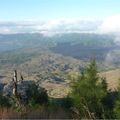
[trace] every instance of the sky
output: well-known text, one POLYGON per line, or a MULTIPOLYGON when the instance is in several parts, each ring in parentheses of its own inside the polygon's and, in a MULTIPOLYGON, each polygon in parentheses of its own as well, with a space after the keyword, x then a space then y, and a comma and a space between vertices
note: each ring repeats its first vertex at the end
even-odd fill
POLYGON ((100 20, 105 18, 108 16, 112 16, 118 14, 120 14, 120 0, 0 0, 0 21, 20 21, 27 20, 44 21, 56 19, 95 19, 100 20))
POLYGON ((104 33, 119 33, 120 35, 120 0, 0 0, 0 33, 14 33, 35 32, 39 32, 45 34, 51 34, 69 32, 87 32, 91 33, 95 32, 104 33))

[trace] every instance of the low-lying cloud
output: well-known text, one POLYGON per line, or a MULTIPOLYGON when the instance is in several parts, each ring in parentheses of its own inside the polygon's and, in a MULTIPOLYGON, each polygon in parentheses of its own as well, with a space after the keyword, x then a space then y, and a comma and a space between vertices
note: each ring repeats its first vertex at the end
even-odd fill
POLYGON ((0 22, 0 33, 4 34, 19 33, 42 33, 46 35, 54 34, 59 33, 68 33, 72 32, 81 33, 110 33, 119 34, 120 32, 120 15, 115 15, 117 16, 112 16, 107 18, 104 20, 99 21, 89 20, 70 19, 56 20, 45 22, 26 21, 16 22, 0 22))
POLYGON ((120 15, 115 15, 117 16, 111 16, 105 19, 101 25, 100 27, 100 31, 104 33, 120 33, 120 15))

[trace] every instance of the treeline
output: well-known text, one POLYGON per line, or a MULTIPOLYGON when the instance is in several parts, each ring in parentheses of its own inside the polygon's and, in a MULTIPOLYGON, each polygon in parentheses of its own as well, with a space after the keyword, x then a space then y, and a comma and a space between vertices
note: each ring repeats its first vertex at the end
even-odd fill
MULTIPOLYGON (((24 113, 20 115, 27 113, 27 110, 33 110, 36 114, 35 110, 39 110, 36 117, 35 115, 34 118, 47 118, 47 119, 52 118, 64 118, 85 119, 119 119, 120 117, 120 83, 116 91, 109 90, 107 85, 106 78, 103 78, 98 75, 97 67, 96 62, 95 60, 91 60, 90 64, 83 70, 81 71, 80 75, 74 77, 70 77, 71 81, 70 86, 71 88, 70 92, 66 98, 60 99, 55 99, 48 97, 47 93, 45 90, 41 90, 37 84, 35 83, 30 85, 26 92, 27 99, 23 103, 18 100, 20 100, 18 96, 15 96, 13 93, 12 99, 6 99, 6 98, 1 91, 0 98, 0 105, 1 109, 6 108, 12 108, 18 112, 19 113, 24 113), (44 114, 44 117, 41 116, 44 114), (39 113, 39 117, 38 116, 39 113)), ((30 112, 26 115, 30 117, 30 112)), ((29 117, 25 117, 24 115, 24 118, 31 118, 29 117)))

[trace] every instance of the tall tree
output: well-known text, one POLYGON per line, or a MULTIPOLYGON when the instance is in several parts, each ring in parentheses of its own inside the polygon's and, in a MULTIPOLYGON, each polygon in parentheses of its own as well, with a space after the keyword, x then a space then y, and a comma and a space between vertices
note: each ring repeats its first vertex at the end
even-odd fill
POLYGON ((116 100, 115 101, 114 110, 115 118, 120 119, 120 78, 119 81, 119 85, 118 83, 117 94, 118 92, 116 100))
POLYGON ((99 77, 97 71, 97 67, 95 59, 93 59, 85 70, 76 80, 75 79, 72 85, 72 89, 71 96, 74 102, 74 105, 80 118, 88 118, 92 119, 99 118, 104 118, 104 107, 102 103, 103 98, 106 96, 106 92, 103 88, 102 82, 102 78, 99 77))

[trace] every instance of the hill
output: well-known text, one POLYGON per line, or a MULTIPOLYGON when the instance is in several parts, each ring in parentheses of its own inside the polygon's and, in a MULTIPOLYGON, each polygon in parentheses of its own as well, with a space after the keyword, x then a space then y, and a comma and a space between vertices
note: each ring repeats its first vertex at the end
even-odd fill
POLYGON ((109 89, 115 90, 119 83, 120 75, 120 69, 114 69, 116 70, 112 70, 100 73, 100 76, 105 77, 106 77, 109 89))
MULTIPOLYGON (((35 33, 33 34, 18 34, 0 35, 0 81, 5 83, 9 81, 11 81, 12 74, 14 69, 17 69, 19 73, 23 75, 25 79, 39 81, 39 84, 43 86, 48 89, 49 95, 58 97, 67 95, 66 94, 67 88, 69 82, 68 75, 74 73, 78 73, 83 70, 86 64, 87 64, 91 57, 95 57, 97 60, 99 72, 118 68, 120 67, 120 63, 119 58, 120 52, 119 45, 114 42, 114 36, 110 35, 97 34, 75 33, 59 34, 52 36, 45 36, 41 34, 37 34, 35 33)), ((108 74, 108 80, 109 78, 111 82, 111 79, 108 74)))

